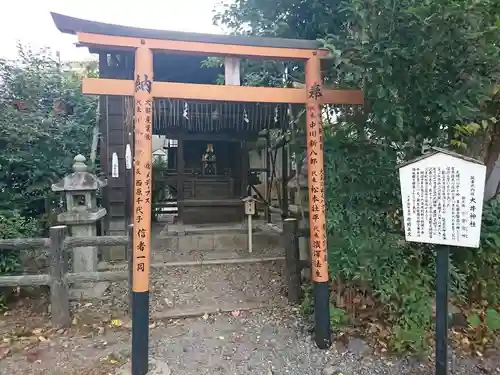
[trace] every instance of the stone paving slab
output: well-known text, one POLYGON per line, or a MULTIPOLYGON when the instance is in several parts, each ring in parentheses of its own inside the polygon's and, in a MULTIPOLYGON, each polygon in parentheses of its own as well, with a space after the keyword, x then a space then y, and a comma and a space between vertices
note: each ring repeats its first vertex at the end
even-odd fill
POLYGON ((163 263, 185 261, 192 261, 226 259, 234 259, 254 257, 277 257, 284 256, 284 249, 282 245, 282 237, 280 234, 256 229, 253 235, 253 242, 252 253, 249 252, 248 245, 248 235, 243 231, 229 230, 230 226, 211 226, 203 227, 204 231, 198 232, 193 232, 187 231, 185 235, 165 235, 167 228, 161 228, 158 224, 153 231, 153 240, 152 244, 153 252, 153 257, 152 261, 155 263, 163 263))

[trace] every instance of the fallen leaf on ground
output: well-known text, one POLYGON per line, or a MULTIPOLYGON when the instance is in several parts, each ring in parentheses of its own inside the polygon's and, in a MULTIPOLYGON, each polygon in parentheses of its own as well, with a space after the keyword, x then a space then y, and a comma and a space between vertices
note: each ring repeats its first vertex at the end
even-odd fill
POLYGON ((28 352, 26 355, 26 359, 31 363, 39 363, 42 361, 38 358, 41 354, 41 350, 33 350, 35 351, 28 352))
POLYGON ((36 336, 40 336, 42 332, 42 329, 41 328, 37 328, 33 330, 32 333, 32 334, 36 336))
POLYGON ((116 327, 121 327, 122 325, 122 321, 118 319, 112 319, 111 322, 111 326, 116 327))
POLYGON ((1 348, 0 351, 0 360, 4 359, 6 357, 10 354, 10 348, 1 348))

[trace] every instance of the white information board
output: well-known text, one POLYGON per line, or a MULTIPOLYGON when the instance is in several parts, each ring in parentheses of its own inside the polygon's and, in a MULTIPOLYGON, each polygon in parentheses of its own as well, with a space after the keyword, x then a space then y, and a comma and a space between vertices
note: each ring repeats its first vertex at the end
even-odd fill
POLYGON ((448 152, 436 152, 403 165, 399 170, 404 220, 405 236, 407 241, 455 246, 477 248, 480 244, 480 238, 484 188, 486 175, 486 166, 448 152))
POLYGON ((112 177, 114 178, 118 178, 119 176, 119 165, 117 153, 113 153, 112 156, 112 177))

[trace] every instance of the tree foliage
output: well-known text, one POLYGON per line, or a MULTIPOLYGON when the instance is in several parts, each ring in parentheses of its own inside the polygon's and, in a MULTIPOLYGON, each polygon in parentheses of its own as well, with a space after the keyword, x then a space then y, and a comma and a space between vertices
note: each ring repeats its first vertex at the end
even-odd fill
MULTIPOLYGON (((77 72, 64 71, 48 50, 34 51, 19 45, 18 58, 12 61, 0 59, 0 238, 14 238, 36 236, 46 229, 46 218, 52 197, 51 184, 57 181, 71 171, 72 158, 79 153, 86 154, 90 152, 92 132, 96 119, 96 100, 81 94, 81 74, 77 72)), ((11 252, 1 251, 0 256, 0 273, 17 272, 19 252, 11 252)))
POLYGON ((23 215, 37 218, 45 212, 44 200, 50 193, 51 184, 56 181, 71 170, 72 159, 77 153, 89 154, 92 132, 96 119, 95 115, 96 105, 95 99, 83 96, 81 92, 81 77, 76 73, 62 71, 58 61, 53 58, 48 50, 34 52, 20 45, 18 58, 14 61, 0 60, 0 150, 0 211, 16 209, 23 215))
MULTIPOLYGON (((324 73, 326 84, 338 87, 355 87, 364 89, 367 105, 362 116, 342 117, 326 129, 325 160, 329 264, 335 290, 352 287, 355 293, 369 293, 376 298, 392 328, 391 333, 394 350, 422 350, 426 344, 426 333, 431 326, 434 270, 433 247, 410 245, 404 241, 401 223, 401 204, 396 164, 421 154, 426 145, 453 147, 487 162, 489 175, 500 153, 498 126, 498 100, 495 87, 499 80, 499 35, 500 3, 493 0, 401 0, 284 0, 273 2, 262 0, 238 0, 220 7, 214 21, 228 27, 237 34, 310 39, 318 39, 332 53, 324 73)), ((459 300, 469 302, 484 299, 496 304, 500 295, 499 285, 490 277, 497 272, 500 256, 497 227, 500 220, 497 202, 493 201, 485 206, 481 249, 477 252, 454 254, 451 266, 453 296, 459 300)), ((300 81, 303 67, 294 63, 292 71, 300 81)), ((343 115, 351 109, 338 108, 343 115)), ((338 305, 342 298, 331 298, 338 305)))

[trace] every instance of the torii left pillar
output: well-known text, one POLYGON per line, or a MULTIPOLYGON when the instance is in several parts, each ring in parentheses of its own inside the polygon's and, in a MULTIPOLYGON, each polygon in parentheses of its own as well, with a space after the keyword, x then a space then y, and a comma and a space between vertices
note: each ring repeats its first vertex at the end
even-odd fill
POLYGON ((307 150, 308 174, 309 206, 310 243, 311 255, 311 264, 313 287, 315 324, 315 342, 319 348, 325 349, 331 346, 331 335, 329 309, 329 283, 326 226, 324 182, 324 142, 321 105, 323 84, 322 79, 320 59, 316 52, 312 57, 307 60, 305 66, 305 77, 307 93, 306 114, 307 150))
POLYGON ((152 91, 153 77, 153 58, 152 51, 145 45, 145 41, 141 40, 141 46, 136 49, 135 62, 135 90, 134 94, 135 102, 135 130, 133 204, 133 219, 134 230, 132 255, 133 253, 132 289, 132 375, 144 375, 148 373, 149 319, 149 285, 151 242, 151 214, 152 166, 152 123, 153 101, 152 91))

